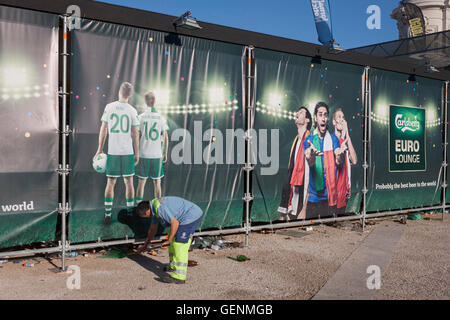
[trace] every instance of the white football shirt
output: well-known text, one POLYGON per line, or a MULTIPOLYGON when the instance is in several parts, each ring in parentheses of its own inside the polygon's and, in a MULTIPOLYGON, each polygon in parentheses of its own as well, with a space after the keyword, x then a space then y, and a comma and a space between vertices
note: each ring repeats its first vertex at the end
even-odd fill
POLYGON ((129 155, 134 154, 132 139, 131 127, 139 127, 139 122, 136 109, 129 104, 124 102, 116 101, 107 105, 101 119, 102 122, 106 122, 108 126, 108 154, 113 155, 129 155))
POLYGON ((161 158, 163 157, 162 146, 163 142, 164 132, 169 130, 166 120, 154 109, 148 107, 145 112, 138 116, 140 125, 140 129, 139 127, 141 137, 140 140, 140 157, 150 159, 161 158))

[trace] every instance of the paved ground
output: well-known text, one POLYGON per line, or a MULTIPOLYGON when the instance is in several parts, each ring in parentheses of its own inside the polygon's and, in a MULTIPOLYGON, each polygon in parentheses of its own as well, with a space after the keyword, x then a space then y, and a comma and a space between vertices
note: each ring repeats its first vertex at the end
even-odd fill
POLYGON ((314 297, 315 300, 353 300, 357 299, 364 300, 370 300, 376 291, 375 289, 381 289, 381 284, 382 274, 389 266, 392 256, 396 249, 398 243, 402 237, 406 228, 406 224, 394 224, 380 224, 376 226, 364 240, 362 243, 339 268, 314 297), (367 290, 370 285, 371 290, 367 290))
MULTIPOLYGON (((400 223, 390 220, 378 220, 363 233, 353 223, 346 223, 339 227, 317 226, 305 236, 300 238, 290 235, 252 233, 249 240, 250 247, 216 251, 196 249, 190 253, 190 259, 198 261, 199 265, 188 269, 188 281, 184 285, 166 284, 157 281, 163 273, 162 268, 168 260, 168 251, 162 251, 158 256, 134 255, 120 259, 101 259, 99 254, 69 258, 67 265, 78 265, 81 271, 81 290, 67 290, 66 282, 70 274, 52 272, 53 264, 45 260, 31 268, 10 262, 0 265, 0 299, 228 299, 312 299, 362 244, 373 229, 381 226, 395 226, 400 223), (229 256, 235 257, 241 253, 252 259, 245 262, 232 261, 229 256)), ((450 276, 449 272, 450 256, 450 220, 447 216, 445 223, 435 220, 409 221, 382 274, 382 287, 371 295, 375 299, 450 299, 450 276)), ((243 242, 244 235, 233 235, 224 238, 243 242)), ((19 259, 26 263, 36 263, 29 259, 19 259)), ((289 231, 305 231, 295 227, 289 231)), ((56 259, 52 262, 59 266, 60 261, 56 259)))

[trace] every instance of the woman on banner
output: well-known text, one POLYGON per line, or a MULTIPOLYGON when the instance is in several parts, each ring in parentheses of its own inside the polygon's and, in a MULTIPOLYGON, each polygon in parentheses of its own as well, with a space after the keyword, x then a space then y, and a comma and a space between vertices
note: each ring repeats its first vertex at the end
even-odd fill
POLYGON ((307 204, 306 219, 310 219, 327 216, 335 215, 337 204, 337 168, 341 166, 343 162, 345 152, 347 149, 347 139, 341 145, 339 140, 334 133, 329 133, 328 126, 329 109, 327 104, 323 102, 316 103, 314 111, 315 128, 313 133, 306 138, 303 145, 305 150, 305 188, 304 195, 307 196, 307 204))
POLYGON ((337 177, 337 188, 338 192, 337 207, 337 214, 341 214, 345 213, 346 206, 351 194, 351 165, 357 165, 357 156, 350 137, 347 123, 342 108, 337 108, 333 113, 332 120, 333 118, 333 124, 335 131, 335 135, 338 137, 340 144, 347 140, 347 150, 345 151, 343 164, 336 169, 338 170, 337 177))
POLYGON ((304 203, 304 195, 303 197, 304 187, 305 161, 303 145, 305 138, 309 136, 312 123, 312 118, 310 112, 306 107, 302 106, 296 114, 295 123, 298 133, 293 141, 290 153, 288 168, 288 173, 283 187, 280 204, 278 211, 281 215, 281 220, 290 220, 301 219, 305 217, 306 203, 304 203))

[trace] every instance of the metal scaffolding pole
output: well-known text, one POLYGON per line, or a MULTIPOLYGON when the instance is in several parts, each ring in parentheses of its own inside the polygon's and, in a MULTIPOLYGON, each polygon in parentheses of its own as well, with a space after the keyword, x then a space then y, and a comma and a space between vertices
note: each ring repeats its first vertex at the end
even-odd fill
POLYGON ((60 244, 58 247, 53 247, 38 249, 33 249, 23 250, 8 252, 1 252, 0 254, 0 258, 8 258, 22 256, 27 256, 39 254, 48 253, 52 253, 61 252, 62 248, 60 244))
POLYGON ((59 212, 61 215, 61 243, 62 247, 61 260, 62 258, 61 267, 64 272, 66 268, 65 264, 66 252, 67 243, 66 245, 66 219, 67 215, 70 211, 66 195, 67 191, 67 175, 69 174, 70 170, 67 160, 67 137, 70 132, 69 126, 67 124, 67 100, 69 96, 67 80, 68 74, 68 55, 69 57, 68 48, 68 15, 63 15, 63 32, 62 36, 63 46, 63 52, 61 53, 62 59, 62 87, 59 93, 62 98, 62 121, 61 125, 63 129, 60 132, 62 136, 62 152, 61 161, 58 171, 61 177, 61 184, 62 188, 61 195, 61 203, 59 203, 59 212))
POLYGON ((246 174, 245 185, 245 191, 243 199, 245 203, 245 221, 244 225, 245 235, 245 246, 248 247, 248 238, 251 231, 250 212, 250 205, 253 198, 251 191, 250 181, 253 169, 251 150, 251 139, 253 112, 254 108, 253 101, 253 85, 254 76, 252 67, 254 64, 254 50, 253 46, 245 47, 245 64, 246 68, 245 75, 245 112, 246 116, 245 133, 246 153, 244 169, 246 174))
POLYGON ((444 220, 444 216, 446 211, 446 198, 447 176, 447 170, 448 164, 447 151, 448 139, 447 141, 448 125, 448 87, 449 81, 445 81, 443 88, 443 97, 442 110, 444 115, 443 120, 443 165, 442 163, 443 168, 443 172, 442 195, 442 220, 444 220))
POLYGON ((369 166, 368 162, 368 158, 370 138, 370 133, 369 129, 370 123, 370 106, 369 101, 370 97, 369 86, 369 73, 370 67, 365 67, 363 77, 363 86, 364 90, 363 94, 364 122, 363 148, 364 152, 363 167, 364 172, 363 185, 363 198, 362 221, 362 229, 365 230, 365 224, 367 203, 368 181, 368 170, 369 166))

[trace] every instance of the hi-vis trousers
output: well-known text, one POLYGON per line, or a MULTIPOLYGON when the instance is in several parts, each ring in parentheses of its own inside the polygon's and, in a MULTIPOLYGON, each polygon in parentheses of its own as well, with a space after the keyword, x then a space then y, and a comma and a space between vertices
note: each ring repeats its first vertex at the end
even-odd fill
POLYGON ((188 257, 188 251, 190 247, 192 241, 190 238, 187 243, 183 243, 177 242, 173 239, 169 247, 169 251, 170 267, 172 270, 171 277, 182 280, 186 280, 187 275, 188 257))
POLYGON ((192 242, 192 237, 197 227, 201 221, 201 211, 199 207, 195 208, 195 209, 200 211, 200 218, 193 222, 186 225, 180 225, 177 231, 175 238, 171 242, 169 246, 169 255, 170 265, 169 265, 172 270, 171 277, 181 280, 186 280, 187 275, 188 259, 188 253, 190 246, 192 242))

